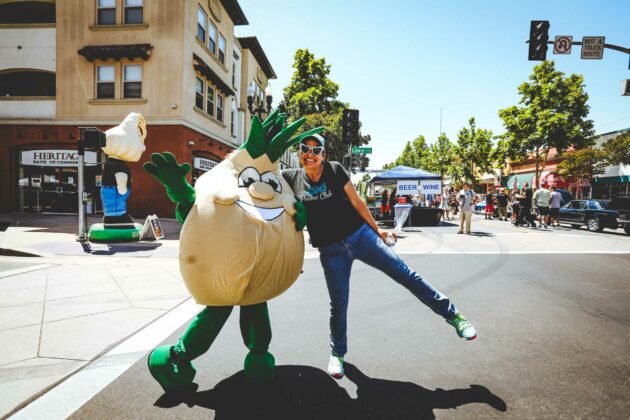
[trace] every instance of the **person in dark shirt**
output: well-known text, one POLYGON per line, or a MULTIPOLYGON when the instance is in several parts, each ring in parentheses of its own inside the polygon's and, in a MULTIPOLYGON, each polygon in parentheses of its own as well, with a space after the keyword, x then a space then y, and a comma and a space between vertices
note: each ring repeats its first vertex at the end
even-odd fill
POLYGON ((488 190, 485 196, 485 219, 491 219, 494 212, 494 197, 492 191, 492 189, 488 189, 488 190))
POLYGON ((325 162, 325 139, 318 134, 303 139, 300 145, 300 169, 283 170, 282 175, 293 189, 295 196, 305 206, 308 230, 313 246, 318 247, 330 298, 331 355, 328 367, 329 374, 338 379, 344 376, 343 359, 347 351, 347 314, 349 295, 349 282, 353 261, 357 259, 383 272, 407 289, 455 328, 460 337, 471 340, 476 337, 475 329, 457 309, 447 296, 441 293, 403 262, 384 241, 395 243, 395 236, 377 225, 368 209, 355 190, 345 169, 337 162, 325 162))
POLYGON ((533 192, 528 183, 525 183, 522 191, 520 201, 519 199, 520 207, 518 217, 516 221, 515 226, 519 226, 526 223, 532 228, 537 228, 532 213, 532 202, 533 192))
POLYGON ((507 189, 501 189, 496 197, 499 220, 507 221, 507 212, 508 200, 507 189))

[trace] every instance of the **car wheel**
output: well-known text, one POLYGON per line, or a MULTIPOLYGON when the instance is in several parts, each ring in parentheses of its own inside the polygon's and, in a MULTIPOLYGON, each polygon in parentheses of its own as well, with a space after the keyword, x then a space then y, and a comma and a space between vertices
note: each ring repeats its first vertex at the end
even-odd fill
POLYGON ((599 219, 595 217, 594 217, 587 219, 587 229, 592 232, 600 232, 604 229, 599 219))
POLYGON ((630 235, 630 225, 626 225, 624 228, 625 233, 629 235, 630 235))
POLYGON ((579 224, 571 224, 572 227, 578 229, 582 226, 579 224))

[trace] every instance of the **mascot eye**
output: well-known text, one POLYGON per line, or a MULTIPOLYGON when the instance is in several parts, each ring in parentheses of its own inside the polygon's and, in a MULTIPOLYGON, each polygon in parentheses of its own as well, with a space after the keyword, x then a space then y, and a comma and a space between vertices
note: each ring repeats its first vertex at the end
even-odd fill
POLYGON ((260 182, 260 175, 256 169, 251 167, 248 167, 241 172, 239 176, 238 186, 247 188, 248 187, 255 182, 260 182))
POLYGON ((280 193, 282 190, 280 182, 276 175, 271 172, 267 172, 261 175, 261 181, 271 186, 276 192, 280 193))

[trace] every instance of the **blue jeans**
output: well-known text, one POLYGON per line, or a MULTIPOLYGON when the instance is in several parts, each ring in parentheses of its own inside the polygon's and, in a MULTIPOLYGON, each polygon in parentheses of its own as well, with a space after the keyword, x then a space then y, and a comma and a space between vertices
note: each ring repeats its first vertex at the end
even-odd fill
POLYGON ((330 298, 330 322, 332 355, 344 356, 347 351, 347 312, 349 296, 349 283, 352 264, 357 259, 381 271, 406 288, 416 297, 436 313, 446 319, 452 319, 458 312, 454 304, 444 295, 437 290, 417 273, 409 268, 403 260, 394 253, 368 225, 364 225, 342 241, 325 246, 319 248, 321 263, 323 267, 330 298))

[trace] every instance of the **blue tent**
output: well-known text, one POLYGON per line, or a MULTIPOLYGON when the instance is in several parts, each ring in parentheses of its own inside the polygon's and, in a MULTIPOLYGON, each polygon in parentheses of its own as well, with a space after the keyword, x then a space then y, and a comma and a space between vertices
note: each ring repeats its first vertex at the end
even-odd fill
POLYGON ((403 166, 397 166, 374 177, 370 182, 373 182, 377 184, 383 184, 392 183, 397 180, 441 180, 441 175, 432 173, 419 169, 403 166))

